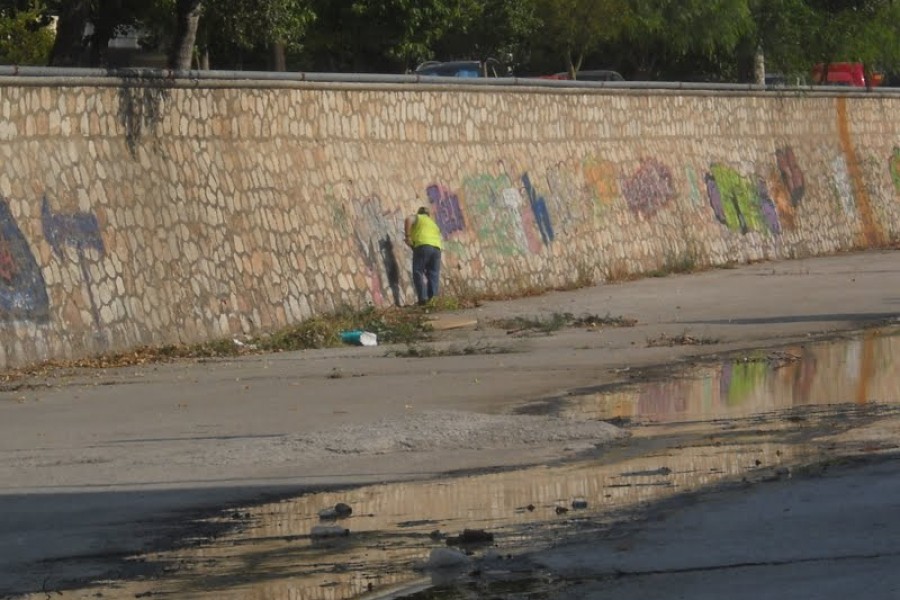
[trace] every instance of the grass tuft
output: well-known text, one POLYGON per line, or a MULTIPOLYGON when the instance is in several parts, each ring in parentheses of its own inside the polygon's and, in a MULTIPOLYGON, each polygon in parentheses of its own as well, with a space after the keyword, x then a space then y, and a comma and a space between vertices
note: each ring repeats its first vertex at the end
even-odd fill
POLYGON ((720 342, 714 338, 697 337, 691 336, 686 333, 674 336, 663 333, 659 337, 647 339, 647 347, 666 347, 681 346, 704 345, 712 345, 720 342))
POLYGON ((491 326, 506 330, 508 334, 535 333, 549 334, 566 327, 587 327, 592 329, 606 327, 632 327, 638 323, 635 319, 620 316, 614 317, 607 315, 603 317, 588 314, 578 317, 570 313, 554 313, 548 317, 516 317, 509 319, 500 319, 489 322, 491 326))
POLYGON ((454 356, 491 355, 513 353, 512 349, 503 347, 483 344, 468 345, 460 347, 455 346, 451 346, 447 348, 436 348, 432 346, 426 346, 418 344, 410 344, 404 349, 390 352, 388 356, 407 358, 426 358, 454 356))

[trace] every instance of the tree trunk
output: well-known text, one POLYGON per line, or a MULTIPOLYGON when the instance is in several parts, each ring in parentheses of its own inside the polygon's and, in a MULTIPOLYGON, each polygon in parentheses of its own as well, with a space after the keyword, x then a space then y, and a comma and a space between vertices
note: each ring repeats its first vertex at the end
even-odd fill
POLYGON ((177 0, 176 12, 177 18, 176 33, 169 59, 169 68, 175 70, 189 70, 192 64, 193 52, 196 39, 200 16, 202 11, 202 0, 177 0))
POLYGON ((755 83, 759 85, 765 85, 766 68, 765 67, 765 56, 762 47, 758 45, 754 57, 754 75, 755 83))
POLYGON ((272 45, 272 69, 277 72, 282 72, 286 71, 286 56, 284 43, 280 42, 274 42, 272 45))
POLYGON ((86 61, 84 39, 85 28, 90 19, 91 13, 90 0, 73 0, 65 4, 59 16, 56 39, 51 53, 50 66, 84 66, 86 61))

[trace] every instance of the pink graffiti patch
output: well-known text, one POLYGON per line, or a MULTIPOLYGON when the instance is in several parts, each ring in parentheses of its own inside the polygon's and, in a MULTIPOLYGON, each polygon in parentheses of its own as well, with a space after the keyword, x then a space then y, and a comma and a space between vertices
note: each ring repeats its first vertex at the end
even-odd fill
POLYGON ((622 188, 623 194, 631 210, 646 216, 651 216, 675 198, 676 194, 672 173, 668 167, 653 159, 645 159, 635 173, 623 182, 622 188))
POLYGON ((797 206, 800 202, 805 194, 805 179, 803 173, 798 164, 793 150, 790 146, 776 150, 776 161, 784 183, 790 195, 793 206, 797 206))

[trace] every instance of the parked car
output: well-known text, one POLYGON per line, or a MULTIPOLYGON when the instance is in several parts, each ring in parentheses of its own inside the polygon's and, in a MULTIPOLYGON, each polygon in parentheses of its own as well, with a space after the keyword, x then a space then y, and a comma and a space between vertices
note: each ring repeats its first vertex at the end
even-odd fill
MULTIPOLYGON (((868 87, 864 66, 862 63, 839 62, 827 64, 827 70, 824 64, 817 64, 813 67, 812 74, 812 79, 814 83, 826 85, 848 86, 855 87, 868 87)), ((871 80, 871 87, 879 86, 883 80, 883 74, 873 72, 871 80)))
POLYGON ((623 76, 617 72, 612 70, 583 70, 576 73, 575 79, 579 81, 602 81, 607 82, 624 81, 623 76))
POLYGON ((420 64, 413 73, 418 75, 429 76, 474 78, 483 77, 502 77, 505 73, 499 61, 491 58, 484 61, 473 60, 441 62, 437 61, 430 61, 420 64))
MULTIPOLYGON (((584 70, 576 72, 575 80, 582 81, 600 81, 607 82, 624 81, 622 75, 615 71, 611 70, 584 70)), ((560 72, 550 75, 540 76, 541 79, 560 80, 571 80, 573 79, 568 72, 560 72)))

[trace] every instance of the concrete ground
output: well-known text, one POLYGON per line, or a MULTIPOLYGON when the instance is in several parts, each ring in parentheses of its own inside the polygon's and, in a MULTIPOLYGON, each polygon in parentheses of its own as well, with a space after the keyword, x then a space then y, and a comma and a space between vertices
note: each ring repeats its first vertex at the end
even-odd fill
POLYGON ((567 449, 614 433, 550 421, 535 423, 510 414, 524 403, 627 378, 642 367, 671 364, 707 354, 792 343, 897 320, 900 310, 900 268, 896 252, 886 251, 777 263, 608 285, 486 305, 454 315, 479 322, 479 328, 440 332, 432 345, 437 355, 426 359, 392 356, 405 348, 360 347, 50 375, 8 385, 0 395, 0 595, 57 589, 70 580, 106 574, 122 557, 178 536, 183 516, 192 511, 328 486, 432 476, 454 469, 538 463, 565 455, 567 449), (493 325, 494 320, 561 313, 637 318, 634 328, 563 329, 548 335, 519 337, 493 325), (709 345, 658 347, 648 343, 665 335, 704 338, 709 345), (413 428, 422 434, 411 447, 406 443, 413 428), (485 439, 501 440, 486 451, 485 439), (556 427, 559 435, 541 435, 556 427))
POLYGON ((900 457, 835 468, 817 476, 764 484, 749 490, 724 490, 672 508, 654 511, 650 520, 639 521, 612 536, 593 536, 535 554, 529 566, 549 580, 563 581, 549 596, 561 600, 593 598, 642 599, 797 599, 841 600, 852 597, 885 600, 900 598, 900 457))

